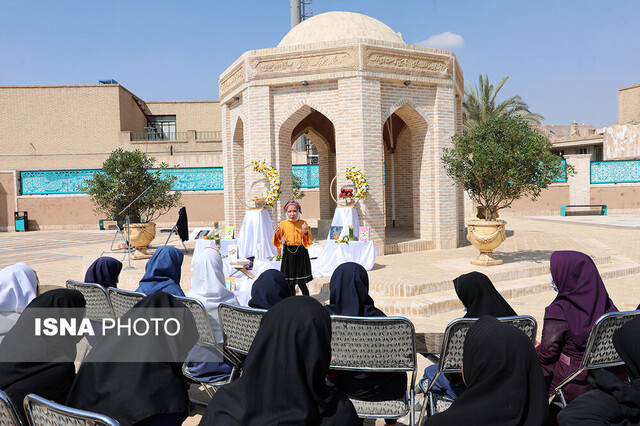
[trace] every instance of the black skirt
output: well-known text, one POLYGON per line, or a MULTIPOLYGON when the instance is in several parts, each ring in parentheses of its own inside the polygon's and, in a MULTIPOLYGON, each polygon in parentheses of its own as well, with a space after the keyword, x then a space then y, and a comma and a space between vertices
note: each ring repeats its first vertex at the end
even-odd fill
POLYGON ((288 246, 284 244, 282 246, 282 256, 281 271, 285 276, 286 281, 289 286, 293 287, 296 285, 306 287, 306 283, 313 280, 311 265, 308 251, 303 245, 295 246, 288 246))

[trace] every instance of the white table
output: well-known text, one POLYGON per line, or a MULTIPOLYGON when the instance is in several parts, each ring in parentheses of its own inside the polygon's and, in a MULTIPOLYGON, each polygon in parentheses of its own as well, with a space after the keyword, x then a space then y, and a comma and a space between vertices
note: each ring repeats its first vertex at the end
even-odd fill
POLYGON ((367 270, 371 270, 379 253, 372 241, 351 241, 348 243, 337 243, 334 241, 327 241, 322 254, 319 258, 311 261, 313 277, 331 276, 335 269, 341 264, 347 262, 355 262, 360 264, 367 270))
MULTIPOLYGON (((196 244, 194 250, 193 258, 195 258, 200 251, 206 247, 216 247, 215 240, 196 239, 196 244)), ((229 245, 237 244, 237 239, 221 239, 220 242, 221 246, 220 247, 220 252, 222 256, 228 256, 228 249, 229 245)))
MULTIPOLYGON (((341 238, 348 235, 349 226, 353 226, 353 235, 358 237, 359 233, 359 219, 357 209, 353 207, 339 207, 335 209, 333 218, 331 226, 342 226, 343 228, 341 232, 340 237, 341 238)), ((327 236, 327 244, 331 242, 329 233, 327 236)))
POLYGON ((263 244, 264 252, 265 257, 276 256, 276 249, 271 241, 274 230, 272 220, 267 209, 255 209, 253 210, 246 210, 242 225, 237 237, 238 243, 238 252, 240 257, 247 258, 255 256, 257 244, 263 244))

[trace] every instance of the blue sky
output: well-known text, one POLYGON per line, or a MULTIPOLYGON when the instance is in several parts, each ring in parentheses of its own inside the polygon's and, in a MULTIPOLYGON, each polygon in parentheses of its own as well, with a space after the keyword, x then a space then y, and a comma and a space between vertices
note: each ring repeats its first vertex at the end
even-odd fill
MULTIPOLYGON (((103 2, 92 0, 0 0, 0 85, 92 84, 101 79, 112 78, 146 101, 218 99, 218 76, 244 51, 276 46, 290 28, 289 0, 240 1, 114 0, 103 2)), ((475 85, 481 72, 496 82, 508 74, 510 79, 501 91, 501 98, 517 94, 530 104, 531 110, 545 115, 545 124, 566 124, 575 121, 600 127, 617 121, 617 89, 640 83, 640 33, 637 22, 640 11, 640 0, 475 1, 447 0, 402 1, 360 0, 314 0, 312 9, 315 14, 337 10, 363 13, 380 20, 402 34, 405 42, 415 44, 436 41, 440 46, 455 51, 467 81, 475 85)))

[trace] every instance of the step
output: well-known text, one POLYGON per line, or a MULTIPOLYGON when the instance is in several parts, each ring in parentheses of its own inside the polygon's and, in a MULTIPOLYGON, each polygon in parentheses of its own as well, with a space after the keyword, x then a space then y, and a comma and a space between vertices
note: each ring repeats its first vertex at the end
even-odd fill
POLYGON ((385 244, 384 249, 384 255, 389 255, 394 254, 414 252, 422 251, 431 250, 435 249, 435 244, 433 241, 419 240, 413 240, 409 241, 394 243, 385 244))
MULTIPOLYGON (((461 311, 463 307, 457 296, 450 280, 447 289, 420 295, 419 297, 374 297, 376 306, 388 315, 396 315, 414 317, 426 317, 456 310, 461 311)), ((506 300, 552 290, 549 284, 549 275, 548 268, 545 273, 530 277, 525 277, 512 280, 499 281, 493 280, 495 286, 506 300)), ((619 256, 613 256, 614 262, 599 266, 600 275, 604 281, 627 276, 640 274, 640 265, 626 258, 619 256)))
MULTIPOLYGON (((413 297, 451 289, 453 279, 460 275, 456 272, 452 272, 451 278, 442 280, 418 282, 413 283, 401 282, 394 283, 392 282, 371 282, 369 292, 372 297, 413 297)), ((488 271, 482 270, 494 283, 503 281, 534 277, 541 275, 549 276, 549 261, 544 262, 521 262, 501 265, 481 269, 491 269, 488 271)), ((599 266, 606 265, 611 263, 611 256, 606 255, 593 258, 595 264, 599 266)), ((481 268, 474 268, 473 265, 469 265, 469 271, 476 269, 480 270, 481 268)), ((420 278, 416 276, 416 281, 420 278)))

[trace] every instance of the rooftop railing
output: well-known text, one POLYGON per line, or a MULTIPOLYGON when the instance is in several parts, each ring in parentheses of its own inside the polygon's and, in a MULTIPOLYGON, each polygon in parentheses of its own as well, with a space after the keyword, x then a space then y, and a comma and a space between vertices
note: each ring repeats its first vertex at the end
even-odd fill
POLYGON ((131 132, 131 141, 163 141, 186 140, 187 138, 187 132, 131 132))

